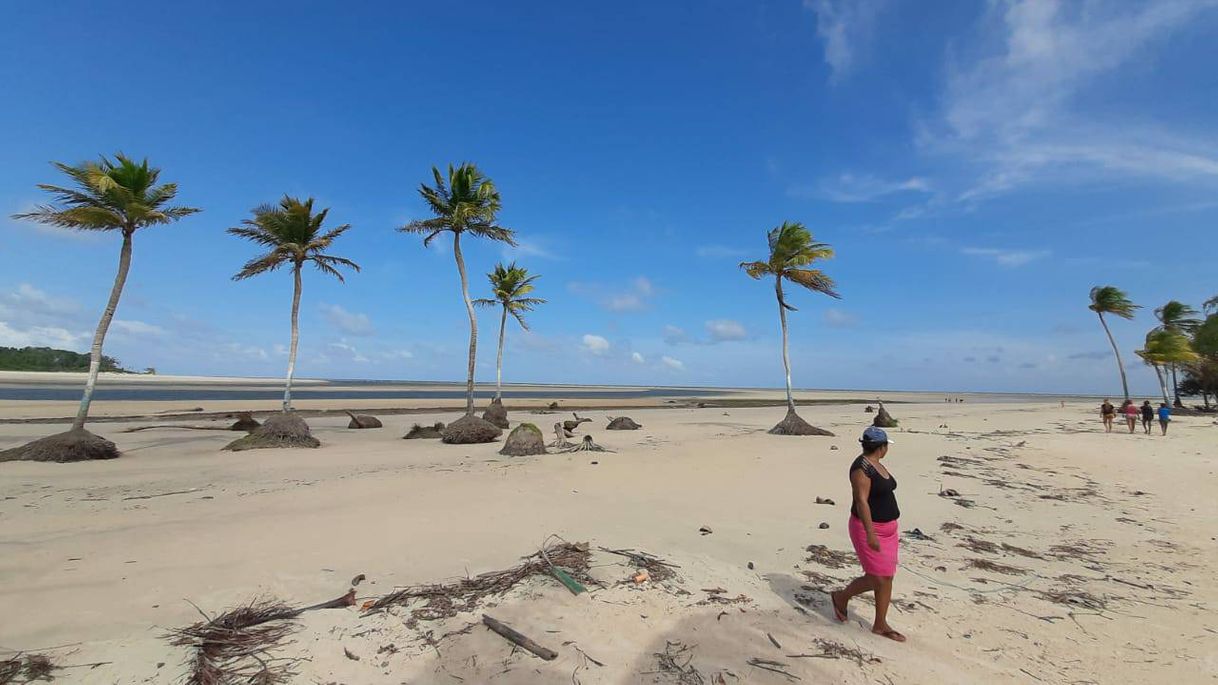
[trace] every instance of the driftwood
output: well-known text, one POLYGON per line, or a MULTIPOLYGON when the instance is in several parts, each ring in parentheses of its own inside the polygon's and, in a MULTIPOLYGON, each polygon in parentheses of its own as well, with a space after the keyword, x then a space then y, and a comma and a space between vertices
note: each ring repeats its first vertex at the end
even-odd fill
POLYGON ((482 618, 483 623, 491 630, 515 645, 547 661, 551 661, 557 658, 558 653, 540 645, 531 639, 488 615, 484 614, 482 618))
POLYGON ((172 429, 195 430, 229 431, 233 430, 227 426, 199 426, 168 424, 153 425, 134 427, 126 429, 120 432, 127 433, 131 433, 153 429, 172 429))
POLYGON ((566 438, 572 437, 572 434, 565 430, 562 422, 554 423, 554 429, 556 437, 555 441, 549 444, 549 447, 552 447, 560 449, 566 449, 571 447, 571 443, 566 440, 566 438))
MULTIPOLYGON (((566 420, 562 423, 564 428, 569 434, 574 431, 583 423, 592 421, 587 417, 582 418, 575 412, 571 412, 575 418, 574 420, 566 420)), ((572 435, 568 435, 567 437, 572 437, 572 435)))
POLYGON ((873 420, 873 426, 883 428, 892 428, 897 427, 898 421, 892 417, 881 402, 873 420))
POLYGON ((643 427, 642 426, 629 417, 609 417, 611 419, 606 428, 608 430, 637 430, 643 427))
POLYGON ((358 415, 347 410, 345 413, 351 418, 347 427, 350 429, 364 429, 379 428, 383 426, 382 422, 376 417, 369 415, 358 415))
POLYGON ((585 435, 582 441, 563 450, 563 451, 568 452, 590 451, 591 452, 613 452, 595 443, 591 435, 585 435))

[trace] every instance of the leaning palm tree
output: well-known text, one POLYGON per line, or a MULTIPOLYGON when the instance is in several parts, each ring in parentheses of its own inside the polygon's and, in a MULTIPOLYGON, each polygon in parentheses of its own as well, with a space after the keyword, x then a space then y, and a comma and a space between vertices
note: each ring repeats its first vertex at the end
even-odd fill
POLYGON ((1125 399, 1129 400, 1129 394, 1127 378, 1119 350, 1104 317, 1105 313, 1110 314, 1129 320, 1133 318, 1136 311, 1140 306, 1132 303, 1124 292, 1115 286, 1096 286, 1091 289, 1089 309, 1097 314, 1112 347, 1115 355, 1119 370, 1125 399))
POLYGON ((264 204, 252 210, 253 217, 243 221, 241 226, 228 228, 230 234, 247 239, 269 250, 265 253, 250 260, 232 279, 239 281, 289 265, 293 271, 294 287, 290 318, 291 332, 288 363, 282 407, 284 412, 291 412, 291 392, 299 339, 298 318, 302 287, 302 269, 307 264, 311 264, 323 273, 333 276, 341 282, 345 280, 338 267, 348 267, 358 272, 360 267, 349 259, 326 254, 334 240, 351 228, 348 223, 323 232, 323 226, 328 214, 329 208, 313 213, 313 197, 304 201, 285 195, 277 205, 264 204))
MULTIPOLYGON (((1154 310, 1154 314, 1159 321, 1161 330, 1179 333, 1186 336, 1192 335, 1202 324, 1198 311, 1186 304, 1173 300, 1154 310)), ((1178 388, 1177 365, 1174 361, 1170 366, 1170 371, 1174 401, 1176 407, 1182 406, 1178 388)))
POLYGON ((524 317, 524 313, 531 312, 536 306, 546 303, 544 299, 528 297, 534 290, 534 283, 539 276, 529 274, 528 270, 517 266, 514 262, 509 265, 497 264, 492 272, 487 274, 491 287, 493 298, 481 298, 474 301, 474 305, 486 307, 497 306, 501 307, 501 317, 498 342, 496 368, 496 391, 490 407, 483 417, 502 428, 507 428, 506 412, 502 407, 502 375, 506 322, 509 314, 515 319, 522 329, 527 331, 529 327, 524 317))
MULTIPOLYGON (((453 235, 453 251, 460 279, 462 294, 469 320, 470 332, 467 376, 466 417, 471 420, 461 424, 460 428, 468 427, 478 441, 488 441, 498 436, 474 421, 474 384, 477 338, 477 321, 473 303, 470 297, 467 274, 461 246, 461 236, 466 234, 512 245, 516 245, 513 231, 496 223, 501 206, 500 194, 492 181, 472 163, 463 163, 458 166, 449 165, 446 176, 438 167, 433 167, 434 187, 421 183, 418 191, 434 217, 414 221, 397 229, 403 232, 424 235, 424 245, 428 246, 437 237, 446 231, 453 235)), ((464 442, 456 436, 458 427, 450 426, 451 441, 464 442)))
POLYGON ((785 222, 768 233, 769 256, 767 260, 741 263, 740 267, 751 277, 758 280, 767 276, 774 277, 781 328, 783 361, 786 379, 786 393, 788 412, 785 418, 769 432, 776 434, 791 435, 833 435, 828 431, 812 426, 797 415, 792 390, 788 338, 787 311, 797 311, 786 300, 783 289, 784 280, 809 290, 840 298, 832 278, 817 269, 808 267, 818 261, 831 258, 835 252, 828 244, 815 242, 809 230, 799 222, 785 222))
POLYGON ((1159 381, 1164 404, 1168 404, 1167 369, 1177 364, 1196 362, 1200 356, 1193 350, 1188 337, 1178 331, 1157 328, 1151 330, 1146 336, 1144 348, 1135 353, 1155 370, 1159 381))
POLYGON ((27 459, 46 461, 76 461, 120 456, 114 444, 84 430, 102 361, 103 342, 120 300, 131 263, 133 237, 138 230, 153 226, 170 224, 202 210, 196 208, 170 205, 177 192, 176 183, 158 184, 160 170, 149 165, 146 159, 138 162, 120 153, 112 160, 102 155, 99 160, 72 165, 54 162, 54 166, 70 178, 74 188, 40 183, 39 188, 51 194, 54 202, 12 217, 68 229, 88 231, 119 231, 122 236, 118 270, 92 342, 88 375, 79 408, 70 430, 0 454, 0 460, 27 459))

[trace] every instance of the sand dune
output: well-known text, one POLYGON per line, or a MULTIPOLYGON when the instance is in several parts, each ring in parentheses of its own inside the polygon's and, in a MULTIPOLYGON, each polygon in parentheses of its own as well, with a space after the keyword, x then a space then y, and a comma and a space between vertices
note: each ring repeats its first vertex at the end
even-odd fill
MULTIPOLYGON (((535 577, 469 611, 434 621, 420 620, 409 605, 367 616, 352 608, 305 613, 291 644, 273 653, 300 658, 294 683, 508 683, 793 682, 768 666, 809 682, 883 683, 978 682, 1201 682, 1218 677, 1218 655, 1207 615, 1218 594, 1209 582, 1214 564, 1215 427, 1209 419, 1181 417, 1168 437, 1099 433, 1090 404, 929 404, 893 407, 902 425, 888 463, 899 479, 903 530, 919 529, 928 539, 905 536, 891 622, 911 638, 903 646, 869 634, 870 604, 856 600, 848 624, 834 623, 824 590, 856 574, 845 531, 849 493, 845 472, 867 417, 857 405, 803 408, 805 418, 838 432, 838 438, 781 438, 763 432, 782 414, 779 408, 634 410, 642 431, 604 432, 608 411, 593 412, 585 428, 614 453, 501 458, 496 444, 461 447, 399 439, 410 423, 452 419, 450 414, 387 417, 385 429, 349 432, 339 417, 313 420, 322 449, 226 453, 227 432, 121 431, 127 424, 98 424, 127 454, 118 461, 77 465, 0 463, 0 648, 30 650, 74 643, 48 652, 65 666, 110 662, 58 671, 60 682, 175 683, 183 676, 187 653, 161 636, 199 617, 187 600, 213 613, 265 594, 299 606, 334 598, 361 572, 360 603, 402 586, 451 580, 511 566, 538 549, 549 534, 591 543, 592 592, 575 597, 550 577, 535 577), (631 563, 598 547, 643 549, 679 567, 674 579, 635 585, 631 563), (560 653, 555 661, 538 660, 477 625, 483 610, 560 653), (940 486, 960 490, 961 498, 939 497, 940 486), (681 681, 672 664, 698 672, 681 681), (818 495, 836 500, 834 506, 813 504, 818 495), (1179 474, 1193 475, 1182 492, 1179 474)), ((52 425, 0 425, 0 448, 45 434, 52 425)), ((517 413, 546 426, 557 418, 517 413)))

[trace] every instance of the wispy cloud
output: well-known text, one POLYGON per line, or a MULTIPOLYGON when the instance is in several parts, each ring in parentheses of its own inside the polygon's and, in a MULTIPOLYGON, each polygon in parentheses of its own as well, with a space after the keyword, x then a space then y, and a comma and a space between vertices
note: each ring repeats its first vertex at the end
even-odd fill
POLYGON ((529 257, 546 260, 561 261, 565 259, 559 251, 552 248, 546 239, 538 237, 533 237, 529 239, 520 239, 516 246, 504 245, 502 255, 505 260, 513 260, 529 257))
POLYGON ((696 256, 707 259, 728 258, 742 258, 748 254, 746 250, 740 248, 736 248, 720 245, 704 245, 698 247, 695 251, 696 256))
POLYGON ((998 248, 964 247, 960 250, 962 254, 990 259, 1001 266, 1013 268, 1023 266, 1035 261, 1045 258, 1053 254, 1048 250, 1002 249, 998 248))
POLYGON ((638 364, 646 364, 646 359, 642 354, 638 352, 632 352, 631 357, 632 361, 638 364))
POLYGON ((664 365, 671 369, 679 371, 683 371, 685 367, 684 363, 680 360, 669 356, 662 356, 661 361, 664 365))
POLYGON ((831 68, 831 82, 840 81, 852 70, 859 58, 859 53, 869 44, 876 17, 886 4, 886 0, 804 0, 803 6, 815 13, 817 35, 824 44, 824 60, 831 68))
POLYGON ((745 327, 737 321, 726 319, 717 319, 705 321, 705 329, 709 337, 711 342, 723 342, 745 340, 748 336, 745 327))
POLYGON ((858 323, 858 318, 854 315, 843 310, 835 308, 829 308, 824 311, 824 319, 827 325, 834 328, 850 328, 855 327, 858 323))
POLYGON ((800 198, 820 198, 841 203, 854 203, 873 202, 892 195, 914 192, 919 193, 931 193, 930 183, 924 178, 912 177, 901 180, 884 179, 868 174, 858 175, 847 173, 825 180, 814 186, 793 186, 787 190, 788 196, 800 198))
POLYGON ((344 334, 355 336, 368 336, 374 334, 374 328, 367 314, 351 312, 337 304, 322 304, 320 308, 325 318, 329 324, 344 334))
POLYGON ((968 183, 954 195, 954 202, 970 204, 1034 183, 1057 182, 1084 183, 1115 178, 1136 178, 1172 181, 1218 181, 1218 139, 1211 132, 1187 134, 1182 127, 1131 119, 1079 109, 1078 98, 1091 84, 1148 52, 1203 13, 1218 6, 1214 0, 1164 0, 1144 4, 1120 3, 1080 5, 1032 0, 993 3, 991 13, 982 23, 982 30, 975 51, 950 61, 938 118, 922 122, 919 138, 920 147, 937 155, 955 156, 969 164, 968 183))
POLYGON ((651 280, 644 276, 638 276, 623 288, 612 288, 599 284, 572 282, 568 284, 568 290, 576 294, 593 298, 605 309, 612 312, 621 313, 640 311, 648 308, 652 299, 656 295, 656 290, 651 280))

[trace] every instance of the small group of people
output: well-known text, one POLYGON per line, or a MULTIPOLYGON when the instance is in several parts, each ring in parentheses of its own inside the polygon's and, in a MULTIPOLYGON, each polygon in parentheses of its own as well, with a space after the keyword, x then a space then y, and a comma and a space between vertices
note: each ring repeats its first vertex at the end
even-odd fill
MULTIPOLYGON (((1162 435, 1166 435, 1171 418, 1171 407, 1166 403, 1161 403, 1156 411, 1149 400, 1145 400, 1139 408, 1132 400, 1126 399, 1119 410, 1126 422, 1129 433, 1134 433, 1137 427, 1137 423, 1140 416, 1145 434, 1151 434, 1152 425, 1157 413, 1158 420, 1162 435)), ((1100 409, 1103 422, 1106 432, 1112 432, 1114 423, 1118 410, 1109 399, 1105 399, 1100 409)))

